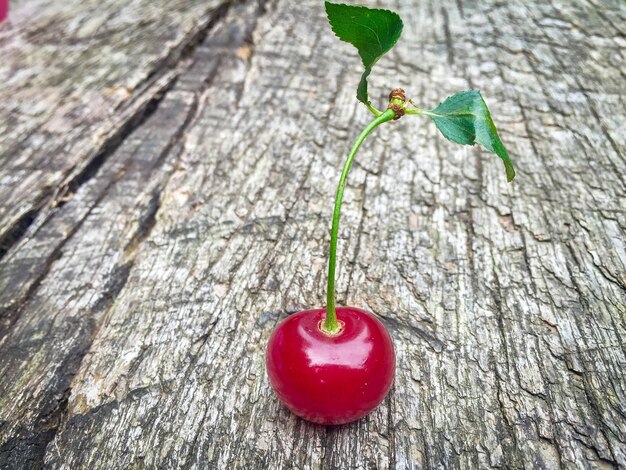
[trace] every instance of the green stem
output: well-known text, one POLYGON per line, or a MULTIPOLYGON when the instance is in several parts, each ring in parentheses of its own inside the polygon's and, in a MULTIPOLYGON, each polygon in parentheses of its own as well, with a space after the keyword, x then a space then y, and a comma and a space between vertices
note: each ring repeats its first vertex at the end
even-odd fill
POLYGON ((327 301, 327 306, 325 319, 321 328, 326 332, 332 334, 338 332, 341 327, 336 318, 335 299, 335 291, 334 287, 335 281, 336 254, 341 205, 348 174, 353 162, 355 156, 361 144, 368 135, 378 126, 393 119, 395 115, 394 110, 388 109, 373 120, 359 135, 351 148, 344 165, 337 189, 332 224, 328 268, 327 301))
POLYGON ((371 112, 377 117, 383 114, 382 112, 377 109, 369 103, 364 103, 368 110, 371 112))

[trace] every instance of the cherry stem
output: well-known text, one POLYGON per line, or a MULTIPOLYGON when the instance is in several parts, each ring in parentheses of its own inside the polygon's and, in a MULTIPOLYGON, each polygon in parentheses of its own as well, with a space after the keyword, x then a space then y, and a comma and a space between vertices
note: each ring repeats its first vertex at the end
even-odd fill
POLYGON ((331 334, 336 333, 340 330, 341 326, 336 317, 335 300, 335 279, 336 257, 339 224, 341 207, 344 190, 349 172, 356 154, 361 144, 368 135, 378 126, 395 118, 397 113, 391 109, 387 109, 375 118, 361 133, 357 138, 350 150, 343 168, 337 189, 332 222, 328 269, 327 294, 327 306, 324 321, 322 325, 322 330, 327 333, 331 334))

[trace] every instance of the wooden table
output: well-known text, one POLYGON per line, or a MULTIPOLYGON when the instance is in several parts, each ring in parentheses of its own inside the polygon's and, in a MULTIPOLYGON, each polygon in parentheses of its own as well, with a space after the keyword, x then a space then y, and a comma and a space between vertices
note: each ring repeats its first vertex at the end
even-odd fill
POLYGON ((0 33, 0 467, 73 469, 182 468, 212 469, 601 468, 626 468, 626 175, 626 3, 620 0, 536 1, 398 0, 377 3, 400 11, 406 26, 398 47, 375 67, 369 90, 379 106, 392 87, 401 86, 416 103, 431 108, 451 93, 470 88, 481 89, 519 172, 516 181, 507 185, 500 160, 489 153, 445 142, 428 119, 409 116, 377 130, 357 158, 346 192, 339 246, 338 302, 362 307, 379 315, 392 333, 398 356, 396 383, 384 404, 366 418, 344 427, 317 427, 293 417, 272 395, 264 369, 264 347, 275 324, 291 312, 324 305, 327 242, 334 190, 348 146, 370 117, 354 97, 361 66, 354 50, 330 34, 321 1, 117 0, 15 0, 0 33))

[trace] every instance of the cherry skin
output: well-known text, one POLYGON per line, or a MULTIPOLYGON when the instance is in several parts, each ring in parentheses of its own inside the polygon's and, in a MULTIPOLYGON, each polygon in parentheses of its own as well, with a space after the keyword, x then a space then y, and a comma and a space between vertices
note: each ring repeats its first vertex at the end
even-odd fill
POLYGON ((266 366, 271 385, 282 402, 295 414, 309 421, 327 425, 344 424, 358 419, 368 414, 382 402, 391 387, 395 373, 395 354, 393 344, 389 334, 381 322, 370 313, 353 307, 338 307, 336 311, 338 320, 343 327, 337 335, 329 335, 320 329, 325 313, 325 309, 301 311, 288 317, 279 324, 271 335, 266 352, 266 366))

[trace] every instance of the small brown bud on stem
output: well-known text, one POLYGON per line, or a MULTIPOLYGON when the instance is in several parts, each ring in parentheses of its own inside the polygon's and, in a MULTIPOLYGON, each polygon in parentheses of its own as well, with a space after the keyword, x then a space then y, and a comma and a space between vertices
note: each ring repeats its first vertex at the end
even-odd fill
POLYGON ((390 104, 389 102, 388 109, 394 110, 394 120, 397 120, 405 114, 405 106, 407 101, 406 99, 404 90, 401 88, 397 88, 392 90, 389 96, 390 104))
POLYGON ((389 101, 391 101, 395 99, 400 100, 403 102, 406 101, 405 92, 402 88, 397 88, 392 90, 389 96, 389 101))

